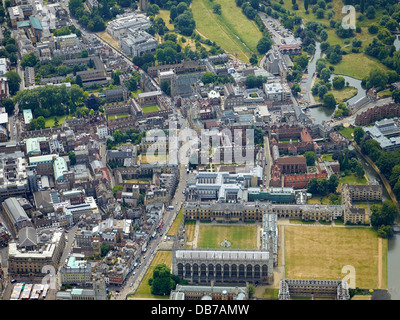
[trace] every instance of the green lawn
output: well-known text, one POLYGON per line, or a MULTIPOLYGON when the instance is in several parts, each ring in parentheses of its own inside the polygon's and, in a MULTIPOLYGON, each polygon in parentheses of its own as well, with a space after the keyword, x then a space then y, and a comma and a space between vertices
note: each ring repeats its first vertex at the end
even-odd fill
POLYGON ((334 89, 330 91, 334 96, 337 103, 342 102, 344 102, 357 95, 358 91, 358 89, 354 87, 350 86, 348 87, 344 87, 343 89, 339 90, 334 89))
POLYGON ((387 239, 382 239, 382 253, 380 257, 379 252, 379 240, 375 231, 370 228, 339 228, 293 226, 285 226, 285 269, 287 277, 297 279, 310 279, 313 277, 318 280, 321 279, 343 279, 347 273, 342 273, 342 268, 349 265, 355 268, 356 281, 355 286, 361 288, 377 288, 379 283, 378 275, 379 265, 382 262, 382 273, 381 284, 382 288, 387 288, 387 239))
POLYGON ((323 154, 322 157, 322 161, 333 161, 332 155, 327 154, 323 154))
POLYGON ((235 52, 242 53, 237 57, 245 62, 249 62, 249 55, 245 55, 245 53, 256 51, 257 44, 262 35, 254 21, 248 20, 233 0, 216 0, 212 1, 206 0, 192 0, 192 7, 193 15, 196 22, 196 28, 200 34, 215 42, 228 52, 234 53, 235 52), (221 15, 213 14, 212 7, 216 4, 221 4, 221 15))
POLYGON ((354 184, 354 183, 359 185, 363 185, 367 183, 367 181, 365 177, 361 178, 358 178, 353 174, 342 177, 339 178, 339 183, 342 184, 354 184))
POLYGON ((118 115, 108 115, 107 118, 109 120, 119 118, 129 117, 129 114, 120 114, 118 115))
POLYGON ((352 139, 353 137, 354 128, 348 127, 349 128, 345 128, 341 130, 338 131, 344 136, 344 137, 348 139, 352 139))
POLYGON ((211 225, 201 224, 199 232, 198 247, 205 248, 209 247, 214 249, 215 245, 218 248, 222 248, 221 243, 222 241, 227 240, 231 242, 231 249, 236 249, 238 248, 243 249, 247 248, 249 249, 257 247, 256 243, 257 239, 257 227, 253 225, 211 225))
POLYGON ((341 74, 349 76, 361 80, 367 76, 372 69, 377 68, 382 69, 386 71, 388 68, 382 64, 377 60, 368 56, 363 53, 357 54, 350 54, 342 56, 342 60, 338 65, 334 65, 335 71, 334 69, 335 74, 341 74))
POLYGON ((156 112, 159 111, 158 107, 156 105, 153 105, 149 106, 142 106, 142 109, 144 113, 156 112))
MULTIPOLYGON (((54 127, 55 121, 55 117, 53 116, 51 117, 45 118, 45 127, 47 128, 54 127)), ((58 122, 60 126, 67 118, 67 115, 63 115, 65 116, 57 116, 58 122)), ((73 117, 74 116, 70 115, 69 114, 68 119, 72 119, 73 117)))

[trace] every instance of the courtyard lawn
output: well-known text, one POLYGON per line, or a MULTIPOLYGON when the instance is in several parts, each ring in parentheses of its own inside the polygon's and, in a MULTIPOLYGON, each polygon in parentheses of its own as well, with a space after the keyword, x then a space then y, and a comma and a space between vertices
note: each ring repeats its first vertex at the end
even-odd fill
POLYGON ((380 283, 382 288, 387 288, 387 260, 384 258, 387 254, 387 240, 382 239, 382 253, 379 258, 379 239, 376 234, 376 232, 369 228, 315 227, 289 226, 285 226, 285 250, 286 276, 290 278, 299 279, 311 279, 312 277, 323 280, 343 278, 348 273, 342 273, 342 268, 349 265, 355 267, 356 277, 356 287, 368 289, 371 288, 377 288, 380 283), (381 283, 378 278, 379 270, 382 270, 381 283))
POLYGON ((353 136, 354 128, 350 127, 346 128, 343 129, 338 131, 346 138, 349 139, 353 139, 353 136))
POLYGON ((159 107, 158 109, 157 105, 151 105, 149 106, 143 106, 141 107, 144 113, 156 112, 159 111, 159 107))
POLYGON ((176 235, 179 228, 182 223, 183 219, 183 207, 182 207, 179 212, 174 221, 168 233, 168 235, 176 235))
MULTIPOLYGON (((53 127, 55 126, 55 122, 54 120, 55 116, 50 116, 52 117, 45 118, 45 127, 48 128, 53 127)), ((58 120, 59 125, 60 125, 67 119, 67 115, 63 115, 65 116, 56 116, 58 120)), ((73 117, 74 116, 70 115, 69 114, 68 119, 72 119, 73 117)))
POLYGON ((331 204, 329 198, 327 197, 313 196, 312 198, 308 199, 307 200, 307 204, 331 204))
POLYGON ((346 183, 350 185, 351 184, 363 185, 367 183, 367 181, 365 177, 361 178, 356 177, 353 173, 350 175, 348 175, 344 177, 340 177, 339 180, 339 184, 346 184, 346 183))
POLYGON ((328 154, 323 154, 322 157, 322 161, 333 161, 332 155, 328 154))
POLYGON ((150 150, 148 154, 141 154, 140 162, 143 163, 151 163, 160 162, 164 162, 168 161, 168 154, 152 154, 152 153, 150 150))
POLYGON ((258 42, 262 35, 254 21, 248 20, 233 0, 216 0, 212 1, 206 0, 193 0, 192 5, 193 16, 196 22, 196 28, 200 34, 214 42, 228 52, 232 53, 236 52, 240 53, 238 58, 246 62, 249 62, 249 52, 254 52, 258 42), (215 4, 221 4, 221 15, 215 14, 212 9, 215 4))
POLYGON ((165 264, 168 268, 172 269, 172 251, 158 251, 153 260, 142 280, 134 296, 129 296, 134 299, 137 298, 146 299, 150 298, 161 299, 169 299, 169 296, 160 296, 151 294, 151 287, 148 283, 149 279, 152 278, 155 267, 159 264, 165 264))
POLYGON ((243 249, 247 248, 248 249, 257 248, 257 227, 254 225, 209 225, 201 224, 200 226, 198 243, 197 247, 205 248, 209 247, 212 248, 216 247, 219 248, 223 248, 220 243, 227 240, 231 242, 231 248, 236 249, 238 248, 243 249))

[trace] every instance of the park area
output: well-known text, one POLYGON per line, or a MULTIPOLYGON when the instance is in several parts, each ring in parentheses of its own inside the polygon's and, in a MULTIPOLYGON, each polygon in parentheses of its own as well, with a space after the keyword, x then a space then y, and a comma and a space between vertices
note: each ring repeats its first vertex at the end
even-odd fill
POLYGON ((342 268, 346 266, 352 266, 355 270, 355 286, 366 289, 387 288, 387 239, 378 238, 375 231, 369 228, 327 227, 320 227, 312 226, 308 227, 300 226, 285 226, 285 260, 286 276, 295 279, 310 279, 313 277, 318 280, 339 279, 343 279, 347 273, 342 273, 342 268))
POLYGON ((249 20, 242 12, 241 8, 237 7, 235 1, 229 0, 216 0, 212 1, 206 0, 193 0, 191 8, 192 8, 194 18, 196 22, 196 30, 203 36, 219 45, 228 52, 232 53, 236 52, 240 53, 238 58, 248 63, 250 55, 249 52, 255 52, 258 41, 261 39, 262 35, 254 21, 249 20), (221 5, 221 15, 213 13, 213 7, 216 3, 221 5))
POLYGON ((225 240, 229 241, 231 245, 230 249, 255 249, 259 248, 258 234, 256 225, 213 225, 202 223, 199 229, 199 238, 197 244, 197 248, 223 248, 220 243, 225 240))

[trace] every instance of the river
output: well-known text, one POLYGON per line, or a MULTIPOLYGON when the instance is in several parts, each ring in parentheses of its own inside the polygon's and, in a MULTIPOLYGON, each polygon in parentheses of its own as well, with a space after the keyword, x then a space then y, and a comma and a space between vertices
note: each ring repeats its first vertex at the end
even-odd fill
MULTIPOLYGON (((308 78, 303 80, 301 83, 301 87, 306 90, 303 96, 303 100, 311 102, 311 97, 312 79, 315 73, 316 69, 316 62, 321 56, 320 42, 316 42, 315 48, 316 47, 314 55, 307 68, 308 78)), ((313 118, 316 124, 320 123, 323 121, 329 121, 335 110, 335 108, 316 107, 317 108, 310 108, 307 114, 309 117, 313 118)), ((350 99, 346 101, 349 105, 353 104, 360 99, 366 95, 366 90, 362 88, 361 84, 361 80, 357 79, 344 75, 332 74, 330 80, 331 80, 336 76, 342 76, 349 85, 350 86, 355 87, 358 91, 356 95, 350 99)))

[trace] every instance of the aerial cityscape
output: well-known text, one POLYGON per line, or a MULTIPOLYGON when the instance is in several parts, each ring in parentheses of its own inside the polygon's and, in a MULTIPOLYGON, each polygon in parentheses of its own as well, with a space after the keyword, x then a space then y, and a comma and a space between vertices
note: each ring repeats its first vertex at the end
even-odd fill
MULTIPOLYGON (((150 300, 158 305, 150 314, 183 316, 195 310, 163 308, 160 301, 204 300, 240 302, 256 300, 400 300, 400 216, 400 1, 394 0, 2 0, 0 10, 0 300, 150 300)), ((248 309, 208 309, 201 305, 196 314, 246 314, 248 309)))

